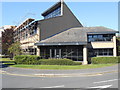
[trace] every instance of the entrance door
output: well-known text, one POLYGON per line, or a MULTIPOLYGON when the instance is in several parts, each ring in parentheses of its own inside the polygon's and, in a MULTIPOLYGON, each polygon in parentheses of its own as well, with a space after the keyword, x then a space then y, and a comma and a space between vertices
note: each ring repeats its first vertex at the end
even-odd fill
POLYGON ((61 58, 61 49, 50 49, 50 58, 61 58))

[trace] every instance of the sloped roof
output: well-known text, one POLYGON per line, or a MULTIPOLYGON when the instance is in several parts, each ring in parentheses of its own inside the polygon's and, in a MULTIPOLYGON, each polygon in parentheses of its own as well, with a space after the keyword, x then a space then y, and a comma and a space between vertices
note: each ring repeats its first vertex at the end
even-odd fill
POLYGON ((72 28, 60 33, 53 36, 44 40, 40 41, 39 44, 49 44, 47 43, 51 44, 50 43, 54 44, 55 43, 59 44, 64 43, 71 43, 75 42, 75 43, 79 42, 80 44, 80 42, 84 44, 88 43, 87 42, 87 34, 94 34, 105 33, 103 34, 110 33, 117 33, 117 31, 107 28, 103 27, 75 27, 77 28, 72 28))

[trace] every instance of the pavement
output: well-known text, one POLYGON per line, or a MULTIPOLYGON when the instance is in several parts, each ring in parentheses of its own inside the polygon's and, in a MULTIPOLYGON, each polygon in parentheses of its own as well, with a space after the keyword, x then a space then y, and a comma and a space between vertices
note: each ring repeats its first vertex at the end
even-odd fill
POLYGON ((82 69, 68 70, 46 70, 32 69, 18 68, 12 67, 2 68, 2 70, 0 70, 0 73, 5 74, 19 76, 23 76, 38 77, 70 77, 77 76, 75 77, 86 76, 92 76, 101 75, 109 73, 113 73, 118 72, 118 65, 114 65, 112 66, 99 68, 89 69, 82 69))

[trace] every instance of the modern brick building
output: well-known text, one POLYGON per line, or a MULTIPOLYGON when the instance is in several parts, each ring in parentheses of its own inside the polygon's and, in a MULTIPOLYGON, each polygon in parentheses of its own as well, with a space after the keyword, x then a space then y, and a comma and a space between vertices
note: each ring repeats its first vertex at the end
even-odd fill
POLYGON ((88 62, 88 57, 99 56, 117 56, 116 51, 116 33, 119 33, 116 31, 108 28, 102 27, 83 27, 83 26, 64 2, 58 2, 50 8, 44 12, 43 11, 42 15, 44 18, 45 19, 36 21, 33 19, 28 19, 14 29, 15 35, 14 39, 16 40, 14 41, 19 41, 23 44, 21 46, 25 53, 26 51, 27 53, 28 54, 34 54, 39 55, 43 58, 69 58, 77 61, 82 60, 83 60, 83 64, 87 64, 88 62))

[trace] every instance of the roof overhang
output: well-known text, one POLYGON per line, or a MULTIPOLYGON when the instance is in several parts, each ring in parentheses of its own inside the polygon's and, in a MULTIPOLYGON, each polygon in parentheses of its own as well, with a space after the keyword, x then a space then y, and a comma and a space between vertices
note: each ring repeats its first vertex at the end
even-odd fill
POLYGON ((28 18, 25 20, 14 29, 15 30, 16 30, 21 26, 23 25, 23 27, 25 23, 29 22, 29 23, 35 20, 36 19, 30 18, 28 18))
POLYGON ((55 46, 68 45, 86 45, 88 43, 86 42, 59 42, 47 43, 45 43, 39 42, 34 44, 37 46, 55 46))
POLYGON ((111 31, 107 32, 108 31, 104 32, 87 32, 87 34, 112 34, 119 33, 119 31, 111 31))

